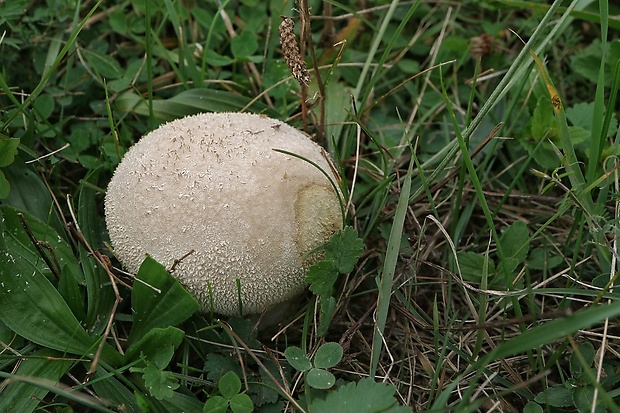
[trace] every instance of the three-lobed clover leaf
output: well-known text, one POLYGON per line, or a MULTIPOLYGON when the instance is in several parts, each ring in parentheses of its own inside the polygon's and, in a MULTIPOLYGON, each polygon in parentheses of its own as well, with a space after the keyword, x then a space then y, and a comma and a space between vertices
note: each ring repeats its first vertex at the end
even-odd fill
POLYGON ((213 395, 208 399, 203 408, 203 413, 227 413, 229 406, 232 413, 251 413, 254 409, 254 405, 251 399, 247 394, 239 393, 242 388, 241 380, 237 374, 230 370, 220 378, 218 382, 218 387, 219 395, 213 395))
POLYGON ((300 348, 295 346, 291 346, 286 349, 284 353, 285 357, 291 366, 297 370, 302 372, 309 371, 312 367, 310 360, 303 350, 300 348))
POLYGON ((341 361, 343 354, 343 349, 338 343, 332 342, 328 342, 321 345, 318 349, 312 360, 299 347, 293 346, 288 347, 284 353, 287 360, 292 367, 299 371, 306 373, 306 379, 309 386, 318 389, 329 389, 335 384, 336 380, 335 376, 326 369, 336 366, 341 361))

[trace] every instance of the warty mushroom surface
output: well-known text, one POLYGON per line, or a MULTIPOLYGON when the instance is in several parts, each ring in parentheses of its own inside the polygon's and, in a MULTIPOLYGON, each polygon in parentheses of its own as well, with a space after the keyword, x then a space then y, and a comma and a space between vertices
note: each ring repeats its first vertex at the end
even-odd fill
POLYGON ((302 159, 275 151, 281 149, 312 161, 330 176, 333 182, 338 181, 319 146, 299 131, 282 122, 259 115, 240 113, 204 113, 167 122, 145 136, 128 151, 117 168, 107 190, 105 201, 106 222, 115 254, 129 271, 136 272, 147 254, 170 269, 177 260, 183 259, 175 265, 173 274, 202 304, 203 310, 228 315, 239 314, 239 296, 244 314, 260 313, 301 293, 305 287, 305 271, 317 256, 309 253, 324 243, 342 226, 341 207, 336 190, 320 170, 302 159))

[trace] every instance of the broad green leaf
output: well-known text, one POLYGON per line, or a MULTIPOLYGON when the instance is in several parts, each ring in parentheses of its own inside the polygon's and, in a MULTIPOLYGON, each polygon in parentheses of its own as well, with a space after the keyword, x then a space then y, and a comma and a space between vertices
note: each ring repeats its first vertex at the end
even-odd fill
POLYGON ((3 172, 0 169, 0 199, 4 199, 8 197, 10 192, 10 184, 8 180, 6 178, 3 172))
POLYGON ((74 267, 66 265, 61 270, 61 275, 58 284, 58 290, 61 295, 77 319, 83 322, 86 318, 86 313, 84 307, 84 298, 77 279, 83 278, 83 274, 74 275, 74 267))
POLYGON ((593 412, 596 413, 603 413, 607 412, 607 408, 605 404, 599 395, 594 411, 591 410, 594 399, 594 394, 595 386, 586 386, 584 387, 577 387, 573 389, 572 396, 573 405, 576 407, 578 412, 589 413, 593 412))
POLYGON ((391 385, 384 383, 375 383, 371 378, 365 378, 356 383, 349 383, 327 394, 325 399, 315 399, 310 406, 311 413, 362 413, 411 413, 411 409, 403 406, 399 406, 394 396, 395 388, 391 385))
POLYGON ((559 166, 561 161, 558 157, 551 143, 547 141, 544 141, 537 143, 534 145, 524 141, 520 141, 532 156, 535 161, 541 166, 546 169, 554 169, 559 166))
POLYGON ((94 378, 90 383, 97 396, 106 402, 116 406, 123 406, 128 413, 141 413, 138 403, 134 394, 114 376, 99 366, 96 374, 94 378))
POLYGON ((531 119, 531 134, 535 141, 538 141, 542 139, 549 139, 557 136, 557 122, 553 114, 553 108, 549 96, 541 96, 538 100, 531 119))
POLYGON ((336 366, 341 360, 343 356, 343 349, 341 345, 335 342, 326 342, 320 346, 317 350, 315 355, 313 359, 313 363, 315 367, 320 368, 330 368, 336 366))
POLYGON ((154 328, 163 328, 176 325, 186 320, 200 307, 197 301, 167 272, 163 266, 148 256, 142 264, 139 270, 132 291, 132 307, 134 315, 134 320, 128 341, 131 344, 139 340, 149 331, 154 328))
POLYGON ((360 256, 364 249, 364 243, 359 237, 356 230, 349 226, 332 236, 325 249, 325 259, 332 261, 334 265, 341 274, 346 274, 352 272, 360 256))
MULTIPOLYGON (((289 95, 294 91, 299 89, 299 83, 294 78, 290 77, 290 72, 287 65, 284 61, 275 60, 266 66, 262 80, 262 84, 264 89, 269 91, 270 96, 275 99, 282 99, 289 95), (289 79, 283 82, 282 82, 283 79, 289 79)), ((326 131, 328 126, 330 110, 326 107, 326 131)), ((326 103, 330 103, 330 100, 326 98, 326 103)), ((348 95, 346 99, 350 99, 348 95)), ((332 96, 331 94, 326 96, 332 96)))
POLYGON ((128 26, 128 16, 122 8, 118 8, 109 14, 108 23, 113 31, 122 35, 125 35, 130 29, 128 26))
POLYGON ((276 379, 283 386, 285 381, 290 383, 290 371, 292 370, 285 365, 281 365, 271 360, 264 360, 265 369, 260 368, 260 384, 255 385, 253 388, 253 401, 260 406, 267 404, 273 404, 278 401, 279 397, 274 383, 272 377, 276 379), (271 372, 271 378, 269 375, 267 372, 271 372))
POLYGON ((177 328, 171 326, 166 328, 154 328, 146 333, 141 339, 130 346, 125 355, 126 363, 129 363, 141 357, 143 357, 160 369, 167 367, 175 351, 181 343, 184 337, 184 332, 177 328))
POLYGON ((205 53, 205 60, 208 65, 217 67, 230 65, 235 61, 228 56, 220 55, 215 51, 211 49, 207 49, 204 53, 205 53))
POLYGON ((13 163, 16 156, 18 152, 18 147, 20 142, 20 138, 0 138, 0 167, 5 167, 13 163))
MULTIPOLYGON (((23 360, 14 374, 0 372, 0 376, 4 379, 13 379, 21 377, 37 378, 43 380, 47 380, 52 383, 55 383, 68 372, 74 362, 70 360, 63 359, 63 353, 48 349, 42 349, 31 354, 23 360)), ((32 384, 17 380, 9 383, 7 387, 2 390, 0 400, 0 412, 15 413, 28 413, 34 411, 45 397, 48 392, 46 388, 39 387, 32 384)))
POLYGON ((83 274, 85 278, 87 294, 87 313, 85 323, 88 329, 94 333, 99 334, 104 331, 107 321, 106 315, 109 315, 113 306, 115 297, 109 276, 99 263, 95 260, 87 249, 80 245, 78 248, 78 254, 81 260, 83 274))
POLYGON ((106 172, 105 168, 102 166, 89 172, 82 180, 77 195, 78 200, 77 211, 77 217, 82 233, 86 239, 94 249, 101 247, 107 239, 105 228, 105 223, 98 212, 100 207, 103 203, 104 197, 100 190, 97 189, 102 180, 101 175, 106 172))
POLYGON ((167 413, 177 413, 200 412, 202 411, 204 403, 199 401, 193 394, 186 394, 178 392, 174 392, 172 397, 162 401, 161 403, 165 408, 167 413))
POLYGON ((578 349, 573 352, 570 357, 569 362, 570 371, 573 378, 580 378, 585 369, 587 369, 591 367, 594 361, 595 354, 594 345, 590 342, 585 342, 580 345, 578 349), (585 360, 586 365, 582 365, 581 361, 577 354, 577 350, 585 360))
POLYGON ((53 113, 55 104, 54 99, 51 95, 47 94, 41 94, 37 99, 33 101, 33 107, 35 110, 39 119, 46 120, 53 113))
POLYGON ((563 257, 557 254, 553 254, 551 250, 546 248, 536 248, 532 250, 527 261, 527 264, 529 268, 537 270, 550 270, 563 263, 563 257))
POLYGON ((571 143, 575 146, 588 141, 591 137, 591 131, 587 130, 582 127, 569 126, 568 129, 570 137, 571 143))
POLYGON ((3 200, 3 203, 11 206, 18 210, 27 212, 54 228, 58 233, 62 233, 64 229, 62 222, 59 217, 53 204, 52 199, 47 187, 34 168, 30 165, 26 165, 18 156, 10 167, 3 170, 6 178, 10 184, 11 190, 7 198, 3 200))
POLYGON ((123 73, 119 64, 110 54, 105 54, 95 50, 83 48, 82 53, 87 63, 89 63, 91 69, 102 78, 109 80, 121 77, 123 73))
POLYGON ((237 394, 230 399, 230 407, 233 413, 252 413, 254 410, 254 406, 252 401, 250 397, 246 394, 237 394))
POLYGON ((29 260, 45 275, 51 277, 52 273, 34 246, 25 229, 23 223, 18 214, 21 213, 30 231, 37 241, 45 244, 43 251, 48 257, 53 266, 57 266, 56 271, 66 269, 64 275, 74 277, 76 282, 80 283, 84 280, 72 249, 62 237, 50 226, 27 212, 22 212, 3 204, 0 208, 4 217, 4 225, 7 247, 29 260))
POLYGON ((307 374, 306 380, 310 386, 316 389, 329 389, 334 385, 336 380, 334 376, 331 372, 318 368, 312 368, 307 374))
MULTIPOLYGON (((84 320, 84 304, 82 294, 78 286, 84 282, 84 278, 71 248, 55 230, 28 213, 22 211, 22 215, 37 242, 42 242, 45 247, 42 251, 55 268, 56 274, 60 273, 60 279, 58 283, 58 290, 74 315, 80 320, 84 320)), ((53 277, 53 273, 34 246, 32 240, 28 237, 18 211, 4 204, 0 208, 3 214, 7 248, 11 248, 16 253, 27 259, 37 267, 41 273, 48 277, 53 277)))
POLYGON ((203 409, 203 413, 226 413, 228 409, 228 400, 223 397, 218 395, 214 395, 209 398, 205 404, 203 409))
POLYGON ((284 353, 285 357, 289 363, 292 367, 299 371, 307 371, 311 369, 312 365, 308 357, 301 348, 294 346, 289 346, 284 353))
POLYGON ((310 284, 310 289, 315 295, 324 296, 330 296, 334 285, 339 275, 337 268, 331 260, 322 260, 313 265, 307 270, 306 277, 306 282, 310 284))
POLYGON ((19 348, 26 345, 26 340, 20 337, 7 326, 0 320, 0 342, 7 343, 11 343, 11 348, 19 348))
POLYGON ((61 296, 48 279, 30 259, 13 251, 9 250, 0 255, 0 319, 15 332, 23 337, 43 346, 72 354, 83 355, 93 352, 96 341, 87 334, 61 296))
MULTIPOLYGON (((566 116, 573 126, 579 126, 588 131, 592 131, 593 114, 595 105, 594 102, 581 102, 565 109, 566 116)), ((616 132, 618 123, 615 114, 612 114, 609 129, 607 132, 607 136, 613 136, 616 132)))
POLYGON ((332 319, 336 309, 336 301, 335 297, 331 296, 321 296, 319 301, 320 311, 320 320, 318 329, 317 334, 321 337, 325 336, 331 324, 332 319))
POLYGON ((531 117, 530 129, 533 141, 525 139, 520 140, 521 145, 525 147, 539 165, 545 168, 552 169, 560 165, 560 160, 553 149, 552 144, 548 141, 556 138, 558 134, 557 121, 554 116, 552 106, 549 97, 545 95, 540 97, 531 117))
POLYGON ((149 402, 146 395, 142 393, 137 390, 134 391, 134 396, 138 405, 140 413, 147 412, 151 412, 149 402))
POLYGON ((255 53, 258 47, 258 43, 257 39, 256 34, 246 30, 244 30, 239 35, 232 38, 231 43, 231 50, 235 58, 241 60, 246 60, 255 53))
POLYGON ((216 353, 210 353, 206 355, 206 359, 204 365, 204 370, 205 370, 207 379, 217 382, 222 375, 226 372, 233 371, 238 375, 242 375, 242 370, 237 359, 233 358, 233 357, 216 353))
POLYGON ((523 413, 543 413, 543 411, 542 407, 538 404, 534 402, 530 401, 524 406, 523 413))
POLYGON ((352 88, 347 86, 344 82, 340 82, 333 80, 326 85, 326 96, 325 103, 326 107, 325 114, 326 118, 325 123, 325 131, 328 143, 330 145, 329 152, 333 154, 332 142, 339 140, 343 130, 350 115, 351 104, 351 98, 352 88))
POLYGON ((594 102, 581 102, 565 109, 566 118, 570 121, 573 126, 580 126, 586 129, 591 130, 593 121, 592 116, 594 109, 594 102))
POLYGON ((218 383, 218 389, 221 395, 226 398, 230 399, 239 393, 241 389, 241 382, 239 376, 232 371, 223 375, 220 379, 218 383))
POLYGON ((143 374, 142 376, 146 387, 152 396, 159 400, 163 400, 172 397, 175 389, 179 387, 178 381, 174 376, 172 372, 162 370, 151 364, 148 364, 143 370, 143 374))
MULTIPOLYGON (((229 325, 242 341, 252 349, 261 349, 261 343, 257 340, 258 332, 254 323, 247 317, 233 316, 228 321, 229 325)), ((232 340, 230 336, 227 335, 223 338, 230 344, 236 345, 236 342, 232 340)))
POLYGON ((476 282, 480 282, 481 279, 485 271, 488 276, 492 276, 495 275, 495 266, 493 262, 482 254, 468 251, 458 251, 457 257, 463 278, 469 281, 476 282), (485 267, 485 262, 486 264, 486 270, 485 267))
POLYGON ((527 225, 522 221, 517 221, 510 225, 507 229, 501 236, 500 241, 504 255, 504 260, 498 267, 498 273, 501 275, 511 275, 519 265, 523 263, 529 251, 529 235, 527 225))
POLYGON ((555 407, 567 407, 573 405, 572 399, 572 395, 573 389, 566 387, 562 385, 556 385, 546 389, 542 392, 537 395, 534 400, 540 404, 544 404, 555 407))

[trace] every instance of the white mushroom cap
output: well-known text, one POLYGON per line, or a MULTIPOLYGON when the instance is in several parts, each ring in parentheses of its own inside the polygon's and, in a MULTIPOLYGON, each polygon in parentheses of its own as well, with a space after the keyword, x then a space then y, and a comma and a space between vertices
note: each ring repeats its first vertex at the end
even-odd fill
POLYGON ((272 150, 281 149, 312 161, 336 180, 319 146, 297 130, 282 122, 258 115, 239 113, 205 113, 172 121, 147 134, 127 152, 110 182, 105 199, 105 215, 111 241, 116 255, 129 271, 136 272, 147 254, 169 268, 179 259, 173 274, 202 304, 205 311, 210 311, 212 301, 215 312, 226 315, 239 314, 239 296, 241 297, 244 314, 258 313, 300 294, 305 288, 305 270, 311 262, 307 254, 328 240, 331 234, 342 227, 341 208, 337 193, 325 175, 307 161, 272 150))

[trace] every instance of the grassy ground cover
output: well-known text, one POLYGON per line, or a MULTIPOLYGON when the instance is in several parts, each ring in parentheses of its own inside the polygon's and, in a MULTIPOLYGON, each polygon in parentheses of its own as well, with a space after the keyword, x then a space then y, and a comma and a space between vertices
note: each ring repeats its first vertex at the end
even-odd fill
POLYGON ((313 412, 616 412, 620 411, 620 300, 618 293, 619 176, 620 7, 607 1, 345 1, 69 0, 0 0, 0 379, 0 412, 263 412, 298 411, 313 412), (137 275, 124 272, 109 244, 103 213, 104 190, 123 154, 142 135, 168 120, 204 111, 250 111, 285 121, 311 135, 333 157, 343 179, 347 226, 329 242, 323 263, 308 270, 309 292, 278 326, 258 331, 254 319, 197 313, 197 304, 160 264, 147 258, 137 275), (310 77, 308 84, 284 60, 278 28, 287 15, 310 77), (155 300, 151 286, 163 293, 155 300))

